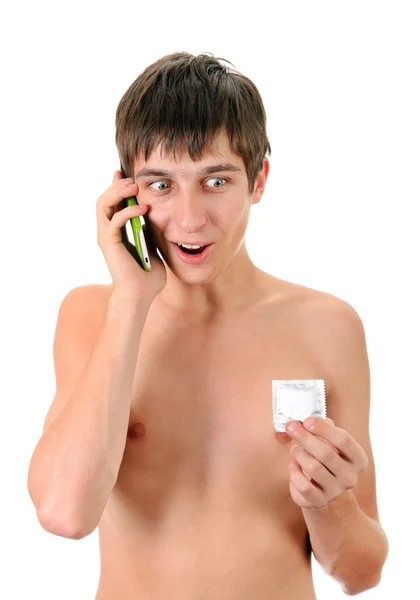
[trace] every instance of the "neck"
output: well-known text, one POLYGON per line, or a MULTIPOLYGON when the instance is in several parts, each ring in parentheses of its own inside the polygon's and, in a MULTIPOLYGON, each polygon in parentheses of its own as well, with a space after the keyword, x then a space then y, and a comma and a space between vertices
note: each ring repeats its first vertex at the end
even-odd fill
POLYGON ((190 265, 179 263, 168 265, 165 261, 165 266, 167 273, 167 283, 163 291, 156 296, 156 305, 166 311, 170 311, 176 316, 198 320, 207 321, 216 317, 233 314, 259 301, 264 294, 268 275, 254 265, 249 256, 244 242, 236 254, 227 265, 216 253, 211 257, 209 262, 201 265, 190 265))

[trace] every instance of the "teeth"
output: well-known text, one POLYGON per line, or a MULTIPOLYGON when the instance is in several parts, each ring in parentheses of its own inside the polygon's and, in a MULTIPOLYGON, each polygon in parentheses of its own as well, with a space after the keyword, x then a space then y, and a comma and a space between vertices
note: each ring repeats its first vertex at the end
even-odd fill
POLYGON ((203 245, 190 245, 179 243, 178 245, 183 247, 191 249, 195 249, 203 247, 203 245))

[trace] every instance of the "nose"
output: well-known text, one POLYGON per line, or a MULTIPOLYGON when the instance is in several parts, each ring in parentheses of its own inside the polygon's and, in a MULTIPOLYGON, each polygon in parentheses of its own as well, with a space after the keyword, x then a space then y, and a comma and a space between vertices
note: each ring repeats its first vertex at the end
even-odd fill
POLYGON ((189 233, 199 230, 206 223, 206 211, 203 200, 198 196, 187 192, 178 194, 174 202, 174 216, 179 228, 189 233))

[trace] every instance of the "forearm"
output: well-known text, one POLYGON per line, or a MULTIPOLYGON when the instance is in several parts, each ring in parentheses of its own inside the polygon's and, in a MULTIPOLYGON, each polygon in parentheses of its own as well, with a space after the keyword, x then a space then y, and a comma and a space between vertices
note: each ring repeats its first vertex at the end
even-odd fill
POLYGON ((341 583, 346 594, 353 595, 375 586, 379 582, 382 568, 388 553, 388 543, 386 535, 378 522, 368 517, 360 508, 352 491, 348 490, 343 495, 329 503, 324 509, 301 509, 307 525, 313 553, 315 557, 329 575, 341 583))
POLYGON ((34 500, 39 514, 53 533, 67 536, 68 532, 81 531, 81 535, 87 534, 96 527, 117 477, 125 447, 131 402, 133 381, 142 331, 150 304, 146 303, 116 299, 111 296, 105 321, 96 344, 80 378, 62 411, 43 434, 34 453, 31 468, 35 474, 33 489, 34 500))

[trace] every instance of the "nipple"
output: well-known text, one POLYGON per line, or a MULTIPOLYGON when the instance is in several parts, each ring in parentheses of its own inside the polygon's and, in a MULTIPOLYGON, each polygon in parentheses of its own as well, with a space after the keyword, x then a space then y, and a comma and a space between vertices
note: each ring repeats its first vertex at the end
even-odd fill
POLYGON ((138 439, 144 437, 145 435, 146 430, 144 424, 140 422, 137 422, 128 427, 127 436, 128 437, 132 439, 138 439))

